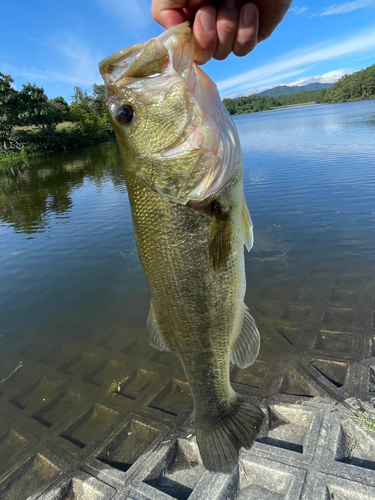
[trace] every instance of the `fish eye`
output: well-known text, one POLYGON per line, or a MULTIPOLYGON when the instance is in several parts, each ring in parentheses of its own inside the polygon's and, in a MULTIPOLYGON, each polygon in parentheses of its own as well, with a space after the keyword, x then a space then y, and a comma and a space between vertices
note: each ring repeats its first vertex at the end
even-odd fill
POLYGON ((116 117, 119 122, 124 124, 129 123, 132 119, 134 115, 134 111, 132 107, 129 105, 124 105, 119 108, 116 113, 116 117))

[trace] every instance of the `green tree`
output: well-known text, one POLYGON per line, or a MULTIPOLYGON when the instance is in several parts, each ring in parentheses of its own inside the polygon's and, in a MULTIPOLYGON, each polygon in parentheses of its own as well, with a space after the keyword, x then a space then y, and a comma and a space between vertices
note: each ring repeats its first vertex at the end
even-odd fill
POLYGON ((105 107, 105 96, 104 85, 93 85, 93 95, 91 96, 80 87, 74 87, 75 91, 72 97, 72 102, 70 108, 70 119, 75 122, 82 135, 88 138, 104 137, 108 136, 112 133, 112 129, 105 107))
POLYGON ((69 107, 65 100, 61 97, 57 97, 49 100, 42 87, 38 87, 34 84, 28 83, 22 89, 19 93, 19 108, 18 119, 19 125, 34 125, 50 133, 54 132, 58 123, 65 121, 68 117, 69 107))
POLYGON ((105 85, 100 85, 94 84, 93 87, 93 99, 92 104, 94 112, 97 116, 106 116, 107 114, 106 106, 105 85))
POLYGON ((18 91, 11 85, 14 81, 11 76, 0 73, 0 147, 7 151, 10 150, 21 150, 22 146, 16 139, 12 138, 12 132, 18 121, 19 106, 20 104, 18 91))
POLYGON ((41 124, 42 128, 50 132, 55 131, 56 127, 58 124, 68 120, 69 114, 69 106, 63 97, 60 96, 52 99, 48 99, 46 106, 46 113, 43 121, 41 124))
POLYGON ((48 99, 42 87, 38 87, 34 84, 28 83, 23 85, 22 89, 19 93, 20 102, 19 125, 34 125, 39 126, 44 123, 45 117, 47 113, 47 105, 48 99))

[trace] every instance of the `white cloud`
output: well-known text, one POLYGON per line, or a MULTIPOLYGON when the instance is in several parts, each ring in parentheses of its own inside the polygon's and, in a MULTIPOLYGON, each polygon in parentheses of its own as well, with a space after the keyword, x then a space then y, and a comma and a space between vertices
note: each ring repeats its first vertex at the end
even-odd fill
POLYGON ((294 71, 283 73, 285 74, 280 75, 279 79, 272 79, 271 82, 269 78, 261 79, 256 83, 256 87, 249 88, 248 84, 243 85, 236 88, 237 92, 233 94, 228 95, 228 94, 225 95, 221 93, 222 97, 230 97, 232 98, 241 96, 250 95, 261 92, 269 89, 279 85, 286 85, 286 83, 279 83, 283 80, 296 76, 307 71, 311 70, 311 67, 305 67, 294 71))
POLYGON ((224 97, 234 98, 242 96, 246 96, 255 94, 260 93, 266 90, 269 90, 282 85, 289 86, 302 86, 307 85, 313 83, 328 83, 333 84, 345 75, 350 74, 358 70, 356 70, 349 68, 345 69, 340 69, 329 72, 322 75, 302 77, 296 80, 286 82, 284 81, 279 81, 271 85, 262 86, 245 90, 247 91, 240 92, 226 96, 224 97))
POLYGON ((151 4, 150 0, 96 0, 99 6, 113 19, 113 23, 116 28, 120 25, 122 25, 124 30, 129 30, 136 34, 141 30, 147 27, 151 19, 150 13, 151 9, 151 4))
POLYGON ((329 7, 319 15, 322 16, 326 16, 340 14, 344 14, 352 12, 359 9, 375 6, 375 0, 356 0, 352 2, 347 2, 340 4, 336 4, 329 7))
POLYGON ((331 71, 322 75, 320 81, 320 83, 335 83, 345 75, 348 75, 353 73, 359 69, 347 68, 343 68, 345 69, 340 69, 331 71))
POLYGON ((294 7, 289 10, 294 13, 296 15, 302 14, 303 13, 307 11, 308 9, 308 7, 294 7))
POLYGON ((221 93, 230 89, 234 92, 244 91, 256 87, 275 84, 293 76, 291 73, 297 74, 301 74, 307 71, 307 67, 310 68, 319 62, 337 59, 341 57, 365 52, 375 48, 375 25, 358 35, 336 42, 327 40, 324 45, 308 47, 298 51, 287 53, 271 62, 265 65, 239 75, 218 82, 218 88, 221 93))
POLYGON ((297 80, 283 84, 289 86, 298 86, 307 85, 313 83, 334 83, 336 82, 345 75, 350 74, 358 70, 347 68, 345 69, 340 69, 328 72, 322 75, 315 76, 311 76, 303 77, 297 80))

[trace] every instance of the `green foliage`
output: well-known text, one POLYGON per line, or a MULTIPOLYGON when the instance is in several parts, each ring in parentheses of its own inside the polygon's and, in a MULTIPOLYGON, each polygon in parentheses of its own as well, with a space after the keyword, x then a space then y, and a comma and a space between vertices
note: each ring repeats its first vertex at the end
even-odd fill
POLYGON ((69 107, 65 100, 61 97, 57 97, 53 99, 48 99, 44 92, 44 89, 33 84, 28 83, 27 85, 23 85, 23 89, 19 92, 20 106, 20 111, 18 116, 18 120, 19 125, 34 125, 52 133, 58 124, 64 122, 68 117, 69 111, 69 107))
POLYGON ((12 87, 13 80, 10 75, 5 75, 0 72, 0 148, 6 152, 10 151, 21 150, 21 146, 15 139, 11 137, 12 132, 18 121, 19 107, 19 93, 12 87))
POLYGON ((256 112, 268 110, 272 108, 280 105, 278 99, 273 97, 265 96, 260 96, 252 95, 247 97, 241 97, 237 99, 230 99, 228 98, 223 100, 223 103, 228 110, 231 115, 241 114, 248 113, 256 112))
POLYGON ((20 125, 35 125, 37 126, 43 124, 46 113, 47 112, 46 107, 48 99, 44 92, 44 89, 35 85, 35 84, 28 83, 24 84, 22 89, 19 93, 19 101, 20 105, 18 118, 20 125))
POLYGON ((237 99, 224 99, 223 102, 231 115, 267 110, 281 106, 296 105, 306 103, 329 103, 342 102, 351 100, 375 98, 375 64, 366 69, 343 77, 330 88, 316 89, 301 92, 292 94, 279 95, 276 97, 269 97, 262 95, 254 95, 246 97, 241 97, 237 99))
POLYGON ((70 120, 76 123, 77 127, 83 136, 89 139, 94 139, 100 137, 104 139, 112 135, 112 128, 105 107, 105 89, 104 85, 93 85, 93 95, 90 95, 85 92, 79 87, 75 87, 75 91, 72 97, 72 102, 70 108, 70 120))
POLYGON ((47 129, 45 130, 54 131, 58 124, 67 121, 69 114, 69 106, 62 96, 47 100, 46 107, 46 113, 41 127, 47 129))
POLYGON ((359 411, 353 410, 356 415, 360 423, 367 427, 367 428, 373 432, 375 432, 375 416, 373 415, 369 415, 363 412, 358 410, 359 411))
MULTIPOLYGON (((61 96, 49 100, 42 88, 30 83, 24 84, 22 90, 18 91, 12 86, 13 80, 11 76, 0 73, 0 158, 16 153, 34 153, 64 150, 105 141, 113 137, 113 130, 105 107, 105 86, 94 84, 92 94, 83 91, 81 87, 75 87, 70 107, 61 96), (74 126, 61 130, 56 126, 66 121, 73 122, 74 126), (33 126, 34 130, 25 130, 26 126, 33 126)), ((315 89, 292 94, 274 96, 256 95, 234 99, 224 98, 223 102, 231 115, 256 112, 274 109, 281 106, 296 105, 306 103, 329 103, 360 99, 375 98, 375 64, 366 69, 344 77, 330 88, 315 89)))
POLYGON ((281 95, 277 97, 281 106, 285 106, 289 105, 306 103, 317 102, 318 97, 321 93, 325 91, 325 89, 319 89, 315 90, 305 91, 295 94, 281 95))
POLYGON ((62 151, 79 147, 91 145, 95 144, 95 141, 83 136, 81 132, 76 127, 59 130, 49 130, 45 128, 30 131, 28 130, 18 130, 14 132, 14 136, 19 143, 23 144, 23 150, 25 154, 36 154, 45 152, 62 151))
POLYGON ((105 99, 105 85, 93 85, 93 92, 91 96, 79 87, 75 87, 71 107, 61 96, 49 100, 42 88, 30 83, 25 84, 19 92, 12 87, 13 80, 10 75, 4 75, 0 73, 0 158, 17 153, 29 154, 70 149, 105 141, 113 137, 113 130, 106 112, 105 99), (70 126, 59 130, 56 125, 68 121, 73 122, 70 126))
POLYGON ((375 97, 375 64, 365 69, 357 72, 350 75, 346 75, 337 82, 334 86, 330 88, 326 94, 326 102, 341 102, 351 100, 367 99, 375 97))

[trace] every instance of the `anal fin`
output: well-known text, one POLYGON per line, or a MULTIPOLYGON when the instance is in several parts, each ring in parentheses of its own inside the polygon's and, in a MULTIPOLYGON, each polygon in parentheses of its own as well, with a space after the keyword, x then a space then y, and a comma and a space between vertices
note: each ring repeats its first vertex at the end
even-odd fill
POLYGON ((244 244, 249 252, 253 246, 254 241, 253 230, 253 225, 249 210, 247 206, 245 198, 244 198, 243 202, 242 213, 242 228, 244 240, 244 244))
POLYGON ((242 329, 230 357, 231 364, 236 364, 239 368, 243 369, 253 364, 259 353, 260 345, 260 335, 254 320, 245 304, 244 305, 244 316, 242 329))
POLYGON ((152 303, 151 304, 150 309, 147 321, 147 325, 149 334, 149 341, 150 345, 160 351, 168 352, 169 350, 162 336, 157 322, 155 316, 153 312, 152 303))

